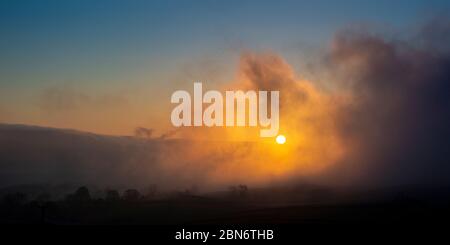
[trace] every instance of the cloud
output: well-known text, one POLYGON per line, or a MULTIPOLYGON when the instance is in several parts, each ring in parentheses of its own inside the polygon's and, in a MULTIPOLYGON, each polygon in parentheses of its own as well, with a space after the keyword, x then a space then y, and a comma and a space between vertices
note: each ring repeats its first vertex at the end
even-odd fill
POLYGON ((352 93, 352 103, 340 112, 339 121, 341 137, 351 151, 342 162, 343 166, 337 165, 333 170, 342 174, 341 178, 357 184, 394 185, 412 185, 416 184, 449 185, 450 157, 447 146, 450 142, 450 52, 448 39, 450 32, 450 22, 429 23, 417 34, 415 39, 406 41, 392 40, 365 32, 348 30, 338 33, 333 41, 328 60, 329 67, 343 88, 352 93))

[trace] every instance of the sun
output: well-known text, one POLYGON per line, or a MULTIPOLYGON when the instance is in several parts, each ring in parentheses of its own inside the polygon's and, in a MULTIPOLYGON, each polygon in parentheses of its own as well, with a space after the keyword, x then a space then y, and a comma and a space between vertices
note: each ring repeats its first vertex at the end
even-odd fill
POLYGON ((286 137, 283 135, 278 135, 276 138, 276 142, 279 144, 285 144, 286 140, 286 137))

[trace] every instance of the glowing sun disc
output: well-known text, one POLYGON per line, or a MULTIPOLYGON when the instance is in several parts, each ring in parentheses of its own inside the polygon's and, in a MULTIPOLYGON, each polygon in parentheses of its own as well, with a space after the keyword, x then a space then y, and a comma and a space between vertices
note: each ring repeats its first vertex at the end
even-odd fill
POLYGON ((279 144, 284 144, 286 141, 286 137, 283 135, 278 135, 276 138, 276 142, 279 144))

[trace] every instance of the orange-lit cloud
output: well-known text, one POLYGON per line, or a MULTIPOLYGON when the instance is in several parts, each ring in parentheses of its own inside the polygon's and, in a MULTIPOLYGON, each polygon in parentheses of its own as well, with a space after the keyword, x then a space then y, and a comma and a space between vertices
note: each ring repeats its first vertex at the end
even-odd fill
POLYGON ((260 54, 246 53, 241 56, 236 76, 236 80, 224 86, 223 90, 276 90, 280 91, 280 132, 287 137, 288 143, 284 145, 277 145, 274 138, 266 139, 260 138, 257 129, 248 127, 238 128, 228 128, 224 127, 214 128, 197 128, 193 127, 181 128, 176 136, 194 141, 187 144, 181 158, 168 160, 166 164, 172 168, 174 164, 184 165, 186 161, 191 162, 185 173, 198 172, 198 168, 202 169, 209 183, 222 184, 226 183, 243 182, 254 184, 260 184, 285 178, 306 175, 317 172, 340 160, 345 152, 345 147, 340 139, 336 121, 338 109, 348 103, 345 96, 326 93, 318 89, 311 82, 303 80, 296 75, 293 70, 282 58, 275 54, 266 53, 260 54))

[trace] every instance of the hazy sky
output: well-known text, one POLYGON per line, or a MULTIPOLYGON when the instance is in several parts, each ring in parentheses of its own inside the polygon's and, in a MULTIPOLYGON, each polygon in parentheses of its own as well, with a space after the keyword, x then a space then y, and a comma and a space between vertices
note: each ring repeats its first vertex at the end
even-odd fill
POLYGON ((187 88, 195 79, 210 83, 223 83, 233 79, 236 63, 242 50, 276 52, 287 60, 296 71, 304 71, 303 65, 311 54, 326 46, 336 31, 348 25, 363 24, 380 26, 385 30, 409 27, 430 16, 438 14, 449 9, 450 1, 339 1, 278 1, 83 1, 31 1, 0 1, 0 122, 32 124, 57 127, 72 128, 110 134, 131 134, 136 126, 161 128, 169 122, 170 94, 176 89, 187 88))

